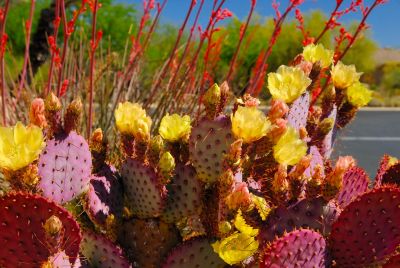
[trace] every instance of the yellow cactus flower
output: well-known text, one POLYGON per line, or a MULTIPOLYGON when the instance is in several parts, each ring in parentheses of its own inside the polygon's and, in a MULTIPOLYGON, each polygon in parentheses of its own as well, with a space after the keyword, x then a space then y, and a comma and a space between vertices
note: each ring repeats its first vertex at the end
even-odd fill
POLYGON ((321 44, 310 44, 305 47, 304 46, 303 53, 302 53, 305 60, 312 63, 316 63, 319 62, 322 68, 326 68, 330 66, 332 64, 333 60, 334 52, 331 50, 323 48, 325 47, 321 44))
POLYGON ((238 212, 235 218, 234 222, 235 228, 240 232, 235 232, 231 235, 223 239, 212 244, 214 250, 227 264, 233 265, 238 263, 246 259, 251 256, 257 251, 259 246, 259 242, 255 238, 258 234, 260 230, 253 228, 246 223, 242 215, 241 209, 238 212))
POLYGON ((41 128, 33 125, 26 127, 20 121, 13 127, 0 127, 0 167, 9 170, 15 171, 29 165, 31 163, 36 160, 45 144, 41 128))
POLYGON ((255 238, 239 232, 236 232, 231 235, 223 239, 212 244, 214 250, 227 264, 232 265, 236 264, 246 259, 251 256, 257 251, 259 246, 259 242, 255 238))
POLYGON ((242 139, 244 143, 250 143, 256 141, 262 137, 266 135, 271 125, 270 121, 267 118, 262 111, 259 110, 255 107, 247 107, 239 106, 235 114, 231 116, 232 126, 232 131, 237 138, 242 139))
POLYGON ((189 116, 188 115, 182 116, 181 116, 177 114, 173 114, 171 115, 167 114, 162 118, 159 129, 159 133, 161 137, 170 142, 176 142, 189 136, 191 129, 191 120, 189 116))
POLYGON ((147 139, 150 135, 150 130, 152 122, 151 118, 146 115, 146 111, 137 103, 126 102, 120 103, 115 111, 115 115, 116 125, 119 131, 123 134, 132 135, 136 138, 141 139, 147 139))
POLYGON ((362 73, 357 73, 355 65, 346 65, 339 61, 332 69, 331 73, 334 86, 337 88, 341 89, 345 89, 349 87, 353 84, 358 81, 362 73))
POLYGON ((356 82, 348 88, 347 88, 346 92, 347 98, 350 103, 355 106, 360 107, 367 105, 371 100, 372 96, 372 91, 367 88, 366 86, 359 82, 356 82))
POLYGON ((276 144, 273 148, 274 157, 278 163, 285 165, 294 165, 298 163, 302 158, 302 157, 306 155, 307 150, 307 146, 305 142, 299 138, 299 135, 294 128, 288 127, 285 133, 281 136, 276 144))
POLYGON ((281 100, 287 103, 290 103, 297 99, 300 95, 304 93, 312 81, 300 68, 296 67, 290 67, 282 65, 278 68, 277 73, 268 73, 268 87, 273 99, 281 100))

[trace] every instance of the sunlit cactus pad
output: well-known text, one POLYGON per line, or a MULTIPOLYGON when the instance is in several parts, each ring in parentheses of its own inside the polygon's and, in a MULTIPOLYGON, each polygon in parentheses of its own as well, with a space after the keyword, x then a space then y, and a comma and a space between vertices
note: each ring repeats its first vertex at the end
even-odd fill
POLYGON ((121 170, 121 174, 127 199, 128 205, 132 210, 133 214, 141 218, 157 217, 161 214, 165 204, 166 191, 164 186, 160 185, 160 180, 157 174, 153 168, 144 164, 137 160, 131 159, 127 159, 125 163, 123 163, 121 170))
POLYGON ((373 190, 358 197, 344 209, 339 217, 332 227, 331 240, 331 245, 333 258, 340 267, 360 267, 380 261, 389 254, 393 253, 400 242, 400 188, 384 187, 373 190))
POLYGON ((326 247, 326 243, 322 235, 317 232, 305 229, 301 229, 286 234, 282 237, 276 240, 265 249, 263 260, 260 267, 264 268, 275 267, 284 267, 289 268, 304 267, 325 268, 326 247))
POLYGON ((41 180, 39 186, 42 191, 44 196, 50 198, 56 202, 63 204, 70 201, 89 189, 89 182, 91 175, 92 160, 88 145, 86 141, 83 137, 72 131, 67 135, 58 135, 55 139, 49 140, 39 159, 38 167, 41 180))
POLYGON ((112 215, 117 218, 120 218, 122 215, 123 203, 123 195, 122 186, 119 175, 116 172, 115 168, 106 166, 97 174, 92 177, 90 184, 89 191, 87 195, 87 202, 85 209, 92 220, 98 224, 103 225, 106 223, 106 218, 112 215))
POLYGON ((358 167, 352 167, 344 174, 342 182, 342 188, 337 198, 339 205, 343 207, 347 206, 351 201, 359 195, 367 191, 369 183, 369 179, 368 176, 364 170, 358 167))
POLYGON ((78 255, 81 236, 79 226, 70 213, 56 204, 40 196, 22 193, 13 193, 0 198, 0 216, 1 220, 0 231, 0 240, 5 244, 0 249, 0 266, 7 268, 24 267, 38 267, 57 251, 64 251, 69 258, 71 264, 75 263, 78 255), (48 243, 43 224, 52 216, 57 216, 60 220, 62 224, 62 234, 59 245, 55 248, 48 243))
POLYGON ((306 92, 291 104, 287 118, 289 126, 290 125, 297 130, 302 127, 306 127, 308 113, 310 105, 310 96, 308 92, 306 92))

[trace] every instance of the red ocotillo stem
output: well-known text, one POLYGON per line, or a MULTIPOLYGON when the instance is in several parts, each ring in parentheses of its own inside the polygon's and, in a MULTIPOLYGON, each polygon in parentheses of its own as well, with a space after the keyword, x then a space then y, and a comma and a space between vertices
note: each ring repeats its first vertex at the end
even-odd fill
POLYGON ((17 95, 17 100, 19 97, 25 82, 25 78, 27 70, 27 68, 29 60, 29 56, 30 36, 31 34, 33 15, 34 17, 35 0, 31 0, 30 12, 28 21, 26 23, 26 34, 25 51, 23 67, 18 90, 17 95))
POLYGON ((5 74, 5 69, 4 56, 6 43, 5 27, 6 29, 6 21, 9 8, 9 0, 5 0, 5 5, 3 10, 3 14, 2 23, 0 31, 0 41, 3 42, 4 40, 4 47, 0 48, 2 49, 0 63, 1 79, 0 88, 1 86, 2 104, 3 125, 3 126, 7 126, 7 121, 6 116, 7 118, 6 109, 6 101, 5 74))
POLYGON ((61 59, 61 65, 58 71, 58 76, 57 93, 58 98, 60 95, 62 84, 62 74, 65 60, 67 52, 67 46, 69 37, 67 21, 66 15, 65 6, 64 0, 61 0, 61 7, 60 5, 61 10, 61 14, 63 25, 64 32, 64 36, 63 49, 61 59))
POLYGON ((179 30, 174 46, 168 59, 166 64, 164 66, 153 87, 152 86, 152 91, 150 96, 146 104, 150 104, 161 82, 165 77, 167 71, 171 63, 174 58, 176 51, 185 29, 190 16, 196 3, 196 0, 192 0, 189 8, 186 14, 184 21, 179 30))
MULTIPOLYGON (((54 26, 54 38, 55 44, 57 43, 57 39, 59 27, 60 9, 60 0, 56 0, 55 11, 55 21, 53 22, 54 26)), ((44 98, 50 92, 51 88, 51 83, 53 75, 53 71, 55 62, 55 55, 53 51, 52 52, 50 66, 49 70, 47 87, 44 90, 44 98)))
POLYGON ((225 79, 228 83, 230 81, 235 65, 238 54, 239 51, 244 38, 244 36, 246 32, 253 14, 255 8, 256 2, 257 1, 252 1, 251 8, 244 27, 245 28, 241 29, 239 40, 238 44, 231 60, 231 61, 228 73, 225 79))
POLYGON ((90 66, 89 87, 89 110, 88 114, 87 133, 87 138, 90 138, 92 125, 93 123, 93 98, 94 82, 95 60, 95 54, 97 43, 100 40, 97 40, 96 35, 97 35, 96 30, 97 16, 98 4, 98 0, 95 0, 93 9, 92 28, 92 38, 91 42, 90 59, 90 66))

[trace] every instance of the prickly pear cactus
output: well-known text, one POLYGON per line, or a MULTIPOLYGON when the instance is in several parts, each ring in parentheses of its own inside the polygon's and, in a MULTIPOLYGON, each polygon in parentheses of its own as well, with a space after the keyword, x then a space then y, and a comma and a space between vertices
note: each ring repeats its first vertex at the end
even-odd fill
POLYGON ((386 268, 396 268, 400 267, 400 254, 397 254, 393 256, 381 267, 386 268))
POLYGON ((306 127, 308 113, 310 105, 310 96, 308 92, 306 92, 302 95, 296 100, 291 104, 287 118, 288 122, 288 124, 297 130, 298 130, 302 127, 306 127))
POLYGON ((0 239, 6 246, 0 247, 0 266, 5 268, 26 267, 40 267, 41 264, 47 261, 49 257, 59 251, 65 251, 70 263, 74 264, 77 258, 79 251, 79 244, 81 240, 81 236, 79 226, 70 213, 53 202, 47 200, 41 196, 21 193, 11 193, 0 198, 0 217, 1 221, 0 230, 0 239), (49 238, 45 229, 45 224, 51 216, 56 216, 59 220, 61 224, 57 233, 58 237, 56 245, 49 238))
POLYGON ((382 157, 382 158, 379 164, 379 166, 375 177, 374 184, 375 187, 380 187, 381 185, 383 175, 385 174, 389 164, 390 158, 390 156, 386 154, 382 157))
POLYGON ((159 177, 153 168, 144 164, 140 161, 128 158, 122 166, 121 170, 121 174, 125 191, 128 206, 132 209, 132 213, 140 218, 148 218, 160 216, 162 212, 165 204, 166 191, 165 186, 161 185, 159 177))
POLYGON ((164 268, 176 268, 187 267, 210 268, 217 268, 224 267, 226 264, 214 251, 208 240, 203 238, 199 238, 197 239, 190 240, 183 243, 171 251, 168 257, 165 262, 162 266, 164 268))
POLYGON ((358 167, 352 167, 344 174, 342 182, 342 186, 337 198, 338 203, 341 207, 345 207, 355 198, 359 195, 364 193, 367 191, 369 183, 369 179, 367 174, 362 168, 358 167))
POLYGON ((90 184, 89 190, 86 198, 87 198, 85 209, 88 215, 92 221, 99 225, 105 225, 107 217, 112 215, 117 218, 120 218, 122 215, 123 203, 123 192, 122 186, 119 175, 116 172, 115 167, 104 166, 97 175, 92 177, 90 184))
POLYGON ((400 162, 389 167, 386 171, 382 176, 381 184, 396 184, 398 187, 400 184, 400 162))
POLYGON ((328 117, 329 118, 333 119, 334 124, 333 127, 325 137, 319 147, 320 147, 321 153, 324 157, 325 158, 330 158, 331 152, 332 154, 334 144, 335 142, 337 131, 336 123, 337 117, 337 108, 335 105, 328 117))
POLYGON ((264 241, 273 241, 276 236, 281 236, 285 232, 289 232, 298 228, 309 228, 320 232, 326 234, 330 232, 331 226, 341 212, 340 208, 333 202, 327 202, 322 198, 310 199, 312 200, 304 199, 288 207, 284 207, 282 206, 277 208, 271 213, 261 231, 261 239, 264 241))
POLYGON ((333 225, 332 229, 330 246, 333 258, 339 267, 364 267, 375 264, 394 252, 400 242, 400 189, 395 187, 381 187, 373 190, 358 197, 345 208, 337 220, 333 225))
POLYGON ((180 239, 179 233, 173 224, 171 225, 157 219, 134 219, 130 221, 124 222, 120 229, 120 232, 118 236, 118 241, 125 250, 130 261, 135 264, 136 267, 151 268, 161 267, 159 266, 167 256, 169 251, 179 243, 180 239))
POLYGON ((195 168, 199 179, 208 183, 212 183, 216 181, 222 172, 222 163, 224 155, 228 152, 231 144, 234 140, 231 130, 231 123, 229 118, 225 116, 220 116, 213 120, 211 120, 206 118, 199 122, 197 126, 193 127, 190 137, 189 145, 190 157, 195 168))
POLYGON ((175 175, 171 184, 167 185, 168 193, 168 198, 165 210, 161 218, 167 222, 177 222, 182 219, 182 218, 200 214, 202 208, 203 184, 200 180, 197 179, 196 173, 193 167, 189 165, 177 164, 175 171, 175 175))
POLYGON ((110 267, 123 268, 127 268, 132 267, 123 255, 121 249, 106 238, 100 235, 88 232, 83 233, 83 239, 81 245, 81 252, 88 261, 91 267, 107 268, 110 267))
POLYGON ((81 261, 80 258, 77 258, 74 264, 71 264, 69 259, 70 259, 68 255, 66 255, 65 251, 61 251, 49 257, 49 258, 45 265, 42 264, 42 267, 46 267, 57 268, 78 268, 89 267, 86 263, 81 261))
POLYGON ((261 268, 278 267, 294 268, 297 267, 310 267, 321 268, 325 267, 326 243, 322 235, 315 231, 304 229, 299 229, 286 234, 282 237, 275 240, 265 250, 263 260, 260 266, 261 268))
MULTIPOLYGON (((310 166, 304 171, 304 175, 308 176, 306 177, 310 177, 314 174, 316 166, 318 165, 322 167, 324 166, 324 162, 323 158, 318 149, 316 146, 311 146, 309 150, 309 154, 313 157, 311 159, 310 166)), ((324 173, 323 174, 324 176, 324 173)))
POLYGON ((38 166, 38 173, 41 179, 39 186, 42 191, 44 196, 53 200, 58 203, 63 204, 70 201, 88 190, 92 164, 91 154, 86 140, 75 132, 71 131, 68 135, 63 134, 55 137, 54 139, 47 141, 47 145, 40 156, 38 166))

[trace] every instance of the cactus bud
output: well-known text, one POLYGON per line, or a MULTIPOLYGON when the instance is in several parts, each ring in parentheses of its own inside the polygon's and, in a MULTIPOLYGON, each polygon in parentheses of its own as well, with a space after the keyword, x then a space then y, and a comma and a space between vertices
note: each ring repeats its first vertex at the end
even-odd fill
POLYGON ((167 152, 163 153, 158 164, 159 169, 163 177, 162 183, 165 184, 169 183, 170 179, 171 179, 172 173, 175 168, 175 161, 174 157, 169 153, 171 152, 167 152))
POLYGON ((68 133, 73 130, 77 130, 79 126, 82 114, 83 106, 81 101, 79 97, 78 99, 73 100, 68 107, 64 117, 64 130, 68 133))
POLYGON ((236 170, 240 165, 241 156, 242 152, 242 147, 243 141, 240 139, 238 139, 230 145, 229 153, 226 155, 225 159, 225 163, 227 166, 227 168, 232 168, 230 169, 236 170))
POLYGON ((219 223, 218 226, 219 231, 221 234, 225 234, 229 233, 232 229, 232 228, 231 224, 227 221, 223 221, 219 223))
POLYGON ((332 118, 325 118, 325 119, 321 121, 318 127, 319 129, 319 134, 323 136, 324 136, 329 133, 330 129, 331 131, 334 125, 334 119, 332 118))
POLYGON ((239 183, 235 183, 233 191, 226 197, 226 205, 227 205, 229 209, 236 210, 240 208, 247 210, 247 209, 251 204, 252 203, 250 193, 246 183, 244 182, 237 182, 239 183))
POLYGON ((206 110, 206 113, 209 118, 212 119, 217 115, 221 100, 221 91, 220 87, 216 84, 214 84, 207 90, 204 96, 203 102, 205 106, 206 110))
POLYGON ((35 125, 41 128, 43 128, 47 126, 47 122, 45 116, 45 107, 44 100, 40 98, 37 98, 33 100, 30 107, 30 111, 29 115, 30 123, 35 125))
POLYGON ((160 135, 155 135, 157 136, 152 137, 149 144, 148 157, 149 162, 154 166, 156 166, 157 165, 160 158, 161 151, 162 153, 164 149, 164 141, 160 135))
POLYGON ((44 225, 45 233, 51 236, 57 235, 61 231, 63 226, 61 220, 56 216, 54 215, 47 219, 44 225))
POLYGON ((62 108, 60 100, 52 93, 50 93, 47 97, 45 101, 45 117, 47 121, 49 128, 48 132, 49 130, 48 136, 51 137, 56 134, 62 132, 63 129, 61 123, 61 108, 62 108))
POLYGON ((314 168, 314 172, 312 176, 306 185, 306 189, 305 194, 306 192, 306 197, 311 199, 320 196, 322 192, 322 187, 324 178, 323 173, 323 167, 319 165, 318 165, 314 168))
POLYGON ((89 143, 91 154, 92 152, 93 164, 93 169, 96 171, 100 169, 104 164, 106 159, 107 153, 107 142, 103 140, 104 138, 102 130, 98 127, 93 133, 90 139, 90 145, 89 143))
POLYGON ((283 119, 284 118, 280 118, 275 120, 275 123, 271 128, 267 135, 274 143, 277 143, 280 137, 286 132, 287 128, 287 120, 283 119))

